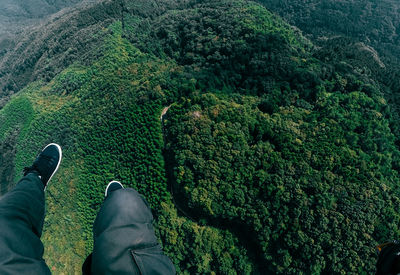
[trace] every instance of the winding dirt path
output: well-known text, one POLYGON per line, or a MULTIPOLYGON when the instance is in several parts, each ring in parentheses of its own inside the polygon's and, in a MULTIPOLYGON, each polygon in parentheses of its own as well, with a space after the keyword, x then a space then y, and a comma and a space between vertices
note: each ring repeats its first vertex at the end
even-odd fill
POLYGON ((164 115, 165 116, 172 105, 168 105, 170 106, 164 108, 162 111, 160 118, 160 120, 163 124, 164 115))

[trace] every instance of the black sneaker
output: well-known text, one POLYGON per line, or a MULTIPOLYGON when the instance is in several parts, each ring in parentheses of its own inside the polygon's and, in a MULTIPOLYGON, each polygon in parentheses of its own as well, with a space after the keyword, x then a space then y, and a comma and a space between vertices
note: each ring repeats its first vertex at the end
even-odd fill
POLYGON ((47 145, 37 157, 34 162, 32 166, 24 168, 24 176, 30 173, 36 173, 42 181, 44 185, 45 190, 47 186, 52 177, 58 169, 61 162, 62 156, 62 152, 61 148, 58 144, 52 143, 47 145))
POLYGON ((123 185, 120 182, 116 181, 111 181, 107 186, 105 192, 105 197, 107 197, 110 193, 111 192, 112 192, 119 189, 124 189, 123 185))

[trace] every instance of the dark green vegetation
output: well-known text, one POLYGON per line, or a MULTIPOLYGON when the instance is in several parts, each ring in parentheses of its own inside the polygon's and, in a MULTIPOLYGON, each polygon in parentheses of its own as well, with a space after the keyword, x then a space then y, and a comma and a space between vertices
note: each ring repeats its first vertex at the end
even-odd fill
POLYGON ((0 115, 0 176, 2 194, 12 186, 23 166, 29 164, 41 147, 50 141, 60 143, 64 150, 64 163, 47 192, 48 208, 43 239, 46 249, 46 260, 54 274, 79 273, 81 263, 92 248, 91 225, 102 201, 104 188, 108 181, 116 179, 144 194, 154 210, 158 237, 180 274, 243 274, 260 273, 283 274, 373 274, 376 259, 374 247, 378 242, 399 238, 400 206, 398 180, 400 165, 396 120, 391 87, 373 73, 383 71, 383 64, 372 48, 353 40, 339 51, 334 43, 319 44, 319 48, 280 18, 254 2, 236 1, 134 1, 104 2, 59 18, 45 29, 39 31, 2 59, 16 66, 0 66, 0 77, 6 76, 0 115), (171 106, 161 122, 160 115, 165 106, 171 106))
POLYGON ((295 24, 304 31, 317 36, 339 34, 362 39, 369 38, 372 43, 390 43, 397 42, 399 32, 398 27, 400 22, 397 11, 400 5, 397 1, 391 0, 361 0, 357 1, 345 0, 341 1, 327 0, 322 1, 312 0, 307 2, 296 0, 284 0, 280 1, 272 0, 260 0, 260 2, 270 9, 280 13, 291 23, 295 24))
MULTIPOLYGON (((388 103, 391 107, 391 114, 396 122, 400 117, 399 102, 400 84, 400 43, 400 22, 398 14, 400 7, 399 1, 389 0, 376 1, 371 0, 352 1, 348 0, 340 1, 329 0, 319 1, 311 1, 287 0, 283 1, 269 0, 258 0, 270 10, 277 13, 283 17, 290 23, 298 27, 320 47, 322 53, 320 58, 332 65, 336 64, 356 74, 361 72, 369 78, 375 80, 380 89, 384 93, 388 103)), ((390 125, 398 140, 400 138, 400 130, 397 124, 390 125)))

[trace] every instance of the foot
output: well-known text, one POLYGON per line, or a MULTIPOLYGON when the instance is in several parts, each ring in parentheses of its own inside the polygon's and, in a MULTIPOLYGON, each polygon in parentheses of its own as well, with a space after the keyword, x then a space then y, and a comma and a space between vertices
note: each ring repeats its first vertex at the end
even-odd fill
POLYGON ((112 192, 119 189, 123 189, 124 188, 122 184, 120 182, 116 181, 111 181, 107 186, 105 192, 105 197, 106 197, 112 192))
POLYGON ((58 169, 61 162, 62 156, 62 152, 61 148, 58 144, 52 143, 47 145, 37 157, 33 163, 32 166, 24 168, 24 176, 30 173, 36 173, 44 184, 44 188, 45 190, 49 182, 58 169))

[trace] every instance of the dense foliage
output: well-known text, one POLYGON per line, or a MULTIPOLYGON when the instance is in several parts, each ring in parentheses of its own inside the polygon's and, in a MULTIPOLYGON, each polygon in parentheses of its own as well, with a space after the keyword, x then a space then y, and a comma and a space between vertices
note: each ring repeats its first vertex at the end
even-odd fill
POLYGON ((399 5, 398 1, 390 0, 368 0, 350 1, 352 0, 336 1, 330 0, 318 1, 314 0, 305 2, 297 0, 285 0, 281 1, 271 0, 260 0, 268 9, 273 10, 281 14, 291 23, 296 25, 306 32, 321 35, 332 35, 332 33, 340 33, 340 34, 363 39, 367 37, 373 42, 390 43, 398 41, 398 36, 399 32, 398 27, 400 22, 397 12, 399 5))
MULTIPOLYGON (((400 32, 398 11, 400 7, 399 2, 392 0, 377 1, 373 0, 351 1, 335 1, 331 0, 321 1, 309 1, 287 0, 283 1, 269 0, 259 0, 266 8, 279 14, 292 24, 297 26, 321 48, 323 54, 318 58, 326 59, 332 65, 340 62, 340 66, 357 73, 361 72, 376 81, 375 85, 380 86, 392 111, 393 121, 398 121, 400 114, 399 88, 400 84, 399 79, 400 59, 399 36, 400 32)), ((397 123, 393 122, 391 126, 397 140, 400 140, 400 131, 397 123)))
POLYGON ((364 270, 373 270, 374 261, 364 261, 365 258, 374 258, 374 239, 398 235, 399 214, 393 211, 400 206, 400 200, 385 189, 397 180, 397 172, 392 170, 394 148, 392 135, 387 123, 382 121, 381 109, 387 104, 380 98, 373 99, 356 91, 346 95, 322 92, 319 96, 316 109, 312 111, 293 106, 283 108, 271 115, 265 114, 257 109, 258 99, 238 97, 223 100, 209 94, 195 97, 171 108, 168 119, 170 142, 168 146, 175 156, 176 192, 196 217, 220 221, 225 226, 247 232, 252 248, 263 253, 262 260, 270 265, 264 267, 274 273, 295 274, 301 270, 307 274, 360 272, 364 270))
POLYGON ((318 42, 318 47, 302 36, 301 32, 258 4, 244 0, 224 1, 172 1, 106 1, 59 17, 45 28, 37 31, 4 56, 0 74, 5 84, 0 101, 0 165, 1 194, 12 187, 22 168, 31 162, 40 147, 49 142, 59 142, 64 150, 64 162, 47 193, 47 212, 44 237, 46 260, 54 274, 78 273, 82 262, 92 247, 92 224, 103 198, 106 182, 116 179, 144 194, 154 211, 158 238, 180 274, 245 274, 260 273, 283 274, 348 274, 373 273, 375 261, 374 246, 379 242, 399 237, 400 207, 398 180, 400 162, 393 102, 388 103, 392 90, 381 76, 386 65, 368 44, 348 38, 336 38, 318 42), (163 108, 167 113, 160 119, 163 108))

